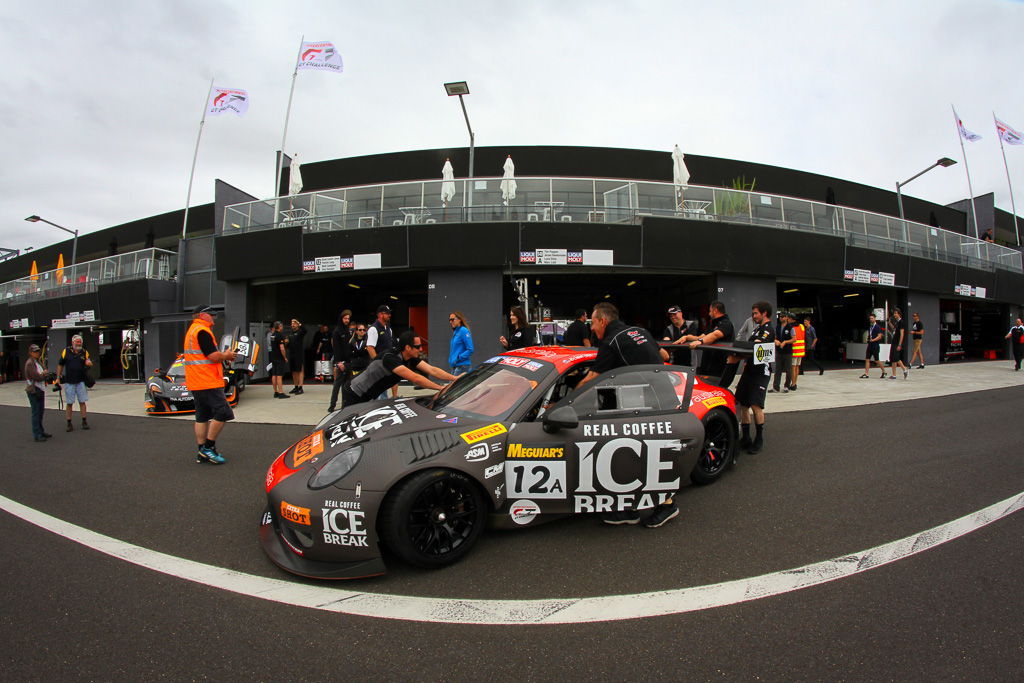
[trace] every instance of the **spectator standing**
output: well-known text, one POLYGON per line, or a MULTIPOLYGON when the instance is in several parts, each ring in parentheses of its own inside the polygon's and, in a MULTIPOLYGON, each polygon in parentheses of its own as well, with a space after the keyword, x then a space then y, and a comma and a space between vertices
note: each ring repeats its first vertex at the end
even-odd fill
POLYGON ((881 341, 884 339, 884 331, 881 325, 878 323, 874 314, 869 314, 869 326, 867 336, 867 346, 865 356, 865 363, 864 372, 859 378, 868 378, 871 360, 873 360, 882 371, 881 378, 885 379, 886 375, 884 364, 879 359, 881 341))
POLYGON ((566 346, 583 346, 590 347, 591 345, 589 328, 587 324, 587 311, 584 309, 576 309, 573 322, 567 328, 563 337, 563 344, 566 346))
POLYGON ((448 318, 452 328, 453 334, 450 344, 450 351, 448 361, 454 375, 458 376, 469 371, 472 364, 472 356, 474 349, 472 338, 467 320, 461 311, 453 311, 448 318))
POLYGON ((352 335, 349 345, 348 382, 361 373, 369 366, 371 361, 367 345, 367 337, 368 329, 366 325, 362 324, 357 324, 352 327, 352 335))
POLYGON ((304 379, 304 339, 307 331, 298 320, 293 318, 290 324, 290 331, 287 338, 287 356, 294 386, 289 393, 299 395, 304 393, 303 385, 304 379))
POLYGON ((328 324, 320 324, 318 329, 314 334, 310 346, 310 353, 314 375, 318 380, 322 381, 324 377, 331 376, 330 368, 333 355, 331 333, 328 324))
MULTIPOLYGON (((640 327, 628 326, 620 320, 617 308, 612 303, 602 302, 595 306, 591 316, 593 330, 600 342, 595 360, 587 374, 577 385, 577 389, 601 374, 623 366, 661 363, 668 353, 662 352, 650 332, 640 327)), ((655 507, 653 512, 644 521, 644 525, 650 528, 660 527, 678 515, 680 511, 673 501, 674 491, 665 502, 655 507)), ((640 523, 640 513, 634 509, 627 509, 606 514, 602 520, 606 523, 615 525, 640 523)))
MULTIPOLYGON (((396 348, 395 336, 390 325, 392 314, 390 307, 386 305, 380 305, 376 311, 376 320, 367 330, 367 346, 371 361, 379 356, 396 348)), ((397 397, 398 393, 397 383, 391 387, 393 397, 397 397)), ((379 398, 386 398, 382 394, 379 398)))
POLYGON ((902 370, 905 381, 909 374, 909 369, 905 363, 906 335, 906 325, 899 308, 894 308, 891 318, 892 330, 892 335, 890 347, 890 379, 896 379, 896 368, 898 367, 902 370))
POLYGON ((798 320, 796 315, 790 312, 788 320, 789 324, 792 328, 792 357, 790 375, 790 391, 797 391, 798 379, 803 359, 806 354, 806 341, 805 330, 802 324, 798 320))
POLYGON ((270 373, 275 398, 291 398, 289 394, 283 392, 283 376, 288 372, 287 339, 283 331, 283 322, 275 321, 272 328, 269 349, 269 357, 271 365, 270 373))
POLYGON ((53 436, 45 432, 42 422, 45 405, 45 386, 46 372, 39 360, 41 353, 41 348, 35 344, 31 344, 28 349, 29 357, 23 369, 23 373, 26 383, 26 391, 31 409, 31 423, 33 435, 35 442, 44 442, 53 436))
POLYGON ((196 463, 223 464, 227 460, 216 450, 216 440, 226 422, 234 419, 233 412, 226 399, 224 392, 224 361, 233 362, 236 358, 236 351, 219 351, 212 332, 214 310, 208 306, 197 306, 192 323, 186 334, 183 351, 186 386, 193 397, 195 408, 195 425, 194 429, 197 445, 196 463))
MULTIPOLYGON (((772 373, 770 364, 758 365, 751 359, 746 362, 735 393, 738 410, 741 437, 739 446, 751 454, 756 454, 762 450, 764 443, 765 405, 767 389, 772 373), (752 412, 755 429, 754 439, 750 440, 750 418, 752 412)), ((769 302, 759 301, 753 304, 751 319, 756 326, 745 340, 755 344, 762 343, 770 344, 776 341, 771 320, 772 307, 769 302)))
POLYGON ((815 365, 819 371, 819 375, 823 374, 824 370, 816 358, 816 348, 818 341, 818 337, 815 329, 812 324, 811 318, 807 315, 803 320, 803 325, 805 332, 806 354, 805 358, 815 365))
POLYGON ((690 366, 692 362, 692 353, 690 349, 685 343, 688 335, 692 336, 697 334, 698 329, 695 322, 685 320, 682 310, 678 305, 672 305, 666 310, 669 318, 669 324, 662 333, 662 341, 671 342, 679 347, 670 351, 670 359, 672 364, 684 366, 690 366))
POLYGON ((788 393, 790 386, 790 375, 792 364, 793 329, 789 322, 789 312, 779 312, 775 333, 776 354, 773 384, 771 391, 776 393, 780 392, 780 383, 782 393, 788 393), (782 381, 782 377, 786 378, 783 385, 782 381))
POLYGON ((1015 326, 1011 327, 1005 338, 1010 339, 1015 363, 1015 371, 1019 371, 1021 366, 1022 358, 1024 358, 1024 321, 1018 316, 1015 326))
POLYGON ((982 235, 981 240, 991 243, 995 242, 992 228, 988 228, 982 235))
POLYGON ((919 363, 916 369, 924 369, 925 366, 922 349, 922 345, 924 332, 924 326, 920 319, 919 313, 912 313, 911 337, 913 344, 913 353, 910 360, 910 366, 914 365, 915 358, 917 358, 919 363))
POLYGON ((66 406, 66 432, 72 432, 74 428, 72 422, 74 404, 77 400, 80 407, 81 421, 81 429, 86 430, 90 429, 87 419, 87 412, 88 390, 86 386, 86 377, 88 368, 92 367, 93 363, 89 356, 88 351, 83 348, 83 337, 77 334, 72 337, 72 344, 62 351, 58 365, 57 373, 63 389, 66 406))
POLYGON ((499 337, 499 341, 506 350, 514 350, 531 346, 536 345, 536 336, 534 327, 528 324, 524 310, 518 306, 510 308, 509 315, 510 328, 508 337, 503 336, 499 337))
MULTIPOLYGON (((330 401, 327 412, 335 412, 339 391, 348 377, 348 363, 350 359, 350 347, 351 333, 349 328, 352 314, 349 309, 344 309, 339 316, 335 327, 332 332, 331 342, 332 352, 332 371, 333 383, 330 401)), ((367 326, 361 325, 365 333, 367 326)))
POLYGON ((371 361, 368 368, 343 387, 344 405, 348 406, 372 400, 379 395, 385 394, 389 388, 395 387, 403 378, 422 388, 440 390, 441 386, 428 379, 425 375, 439 379, 454 381, 456 377, 421 360, 421 339, 411 331, 406 331, 399 337, 398 344, 400 350, 392 350, 379 356, 371 361))

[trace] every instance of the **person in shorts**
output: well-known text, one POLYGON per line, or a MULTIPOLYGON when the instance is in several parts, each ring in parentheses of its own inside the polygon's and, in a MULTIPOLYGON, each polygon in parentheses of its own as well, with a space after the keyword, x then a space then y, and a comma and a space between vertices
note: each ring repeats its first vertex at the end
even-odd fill
POLYGON ((878 323, 874 314, 869 314, 869 329, 867 335, 867 346, 865 356, 865 361, 864 372, 859 378, 869 378, 870 363, 874 361, 882 371, 881 378, 886 378, 885 366, 879 359, 881 341, 884 337, 884 331, 881 325, 878 323))
POLYGON ((283 392, 283 377, 291 371, 288 360, 287 339, 283 331, 283 322, 275 321, 271 331, 269 354, 270 366, 269 370, 275 398, 291 398, 290 394, 283 392))
POLYGON ((63 390, 66 407, 66 432, 73 431, 72 417, 75 401, 79 403, 81 418, 81 427, 84 431, 90 429, 87 419, 87 410, 88 392, 86 383, 87 371, 93 364, 88 352, 83 346, 83 339, 81 335, 74 334, 71 345, 62 351, 58 365, 57 373, 63 390))
POLYGON ((184 362, 186 386, 193 397, 195 408, 195 424, 194 429, 197 445, 196 463, 222 464, 227 461, 216 449, 216 440, 225 423, 234 419, 233 412, 227 401, 224 391, 224 361, 233 362, 238 354, 233 350, 219 351, 212 331, 214 311, 210 306, 197 306, 194 312, 194 317, 185 338, 184 347, 184 362))
MULTIPOLYGON (((748 453, 755 454, 761 451, 764 443, 765 399, 772 374, 770 364, 757 365, 751 358, 745 364, 735 394, 741 437, 739 446, 746 449, 748 453), (750 422, 752 412, 756 432, 752 441, 750 437, 750 422)), ((747 341, 756 344, 774 344, 775 338, 772 321, 772 305, 765 301, 758 301, 752 305, 751 318, 755 326, 747 341)))

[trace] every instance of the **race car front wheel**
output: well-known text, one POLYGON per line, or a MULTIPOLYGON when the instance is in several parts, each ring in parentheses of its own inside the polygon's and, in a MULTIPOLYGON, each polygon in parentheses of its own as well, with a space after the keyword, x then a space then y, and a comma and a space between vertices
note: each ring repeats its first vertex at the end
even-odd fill
POLYGON ((486 505, 482 493, 472 480, 462 473, 443 469, 433 469, 417 473, 397 485, 384 501, 378 527, 381 536, 389 548, 404 560, 419 567, 435 568, 452 564, 469 552, 483 530, 486 518, 486 505))
POLYGON ((738 441, 735 424, 725 409, 717 408, 708 412, 702 420, 705 434, 699 458, 690 474, 691 481, 697 485, 705 485, 715 482, 733 461, 738 441))

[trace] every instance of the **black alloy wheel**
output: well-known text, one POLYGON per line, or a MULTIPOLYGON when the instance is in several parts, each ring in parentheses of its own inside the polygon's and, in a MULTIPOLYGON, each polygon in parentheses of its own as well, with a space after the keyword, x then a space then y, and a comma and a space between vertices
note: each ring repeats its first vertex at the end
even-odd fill
POLYGON ((697 485, 705 485, 717 481, 725 470, 733 461, 737 445, 737 430, 730 416, 724 409, 716 408, 706 414, 702 421, 704 426, 705 434, 699 458, 690 474, 691 481, 697 485))
POLYGON ((417 473, 399 484, 385 500, 378 529, 389 548, 407 562, 420 567, 435 568, 449 565, 457 561, 469 552, 483 530, 486 519, 487 506, 478 486, 466 475, 450 470, 434 469, 417 473))

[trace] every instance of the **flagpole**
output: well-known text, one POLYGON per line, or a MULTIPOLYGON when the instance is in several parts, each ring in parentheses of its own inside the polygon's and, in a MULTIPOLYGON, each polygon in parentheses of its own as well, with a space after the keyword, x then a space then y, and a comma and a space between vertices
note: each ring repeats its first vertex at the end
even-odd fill
POLYGON ((975 235, 976 239, 980 239, 980 234, 974 197, 966 154, 963 142, 963 136, 960 131, 961 123, 953 105, 951 105, 954 115, 955 124, 957 128, 957 135, 960 143, 969 189, 971 205, 975 228, 975 235))
POLYGON ((283 160, 285 152, 286 139, 293 97, 297 71, 302 52, 302 46, 304 42, 304 34, 300 40, 300 46, 296 57, 287 107, 281 146, 280 149, 280 155, 277 161, 277 170, 273 195, 275 198, 275 214, 274 221, 276 225, 278 216, 279 202, 277 199, 280 191, 280 182, 283 170, 283 160))
POLYGON ((1004 168, 1006 172, 1011 201, 1011 205, 1014 217, 1014 223, 1017 246, 1020 246, 1020 234, 1018 224, 1018 220, 1010 176, 1001 133, 998 126, 997 119, 993 110, 993 118, 996 123, 997 132, 997 136, 999 140, 1000 147, 1004 162, 1004 168))
POLYGON ((203 106, 203 112, 196 141, 188 185, 182 231, 182 239, 186 238, 187 222, 189 211, 190 200, 194 177, 194 173, 197 161, 197 157, 209 102, 213 87, 214 79, 212 78, 203 106))

